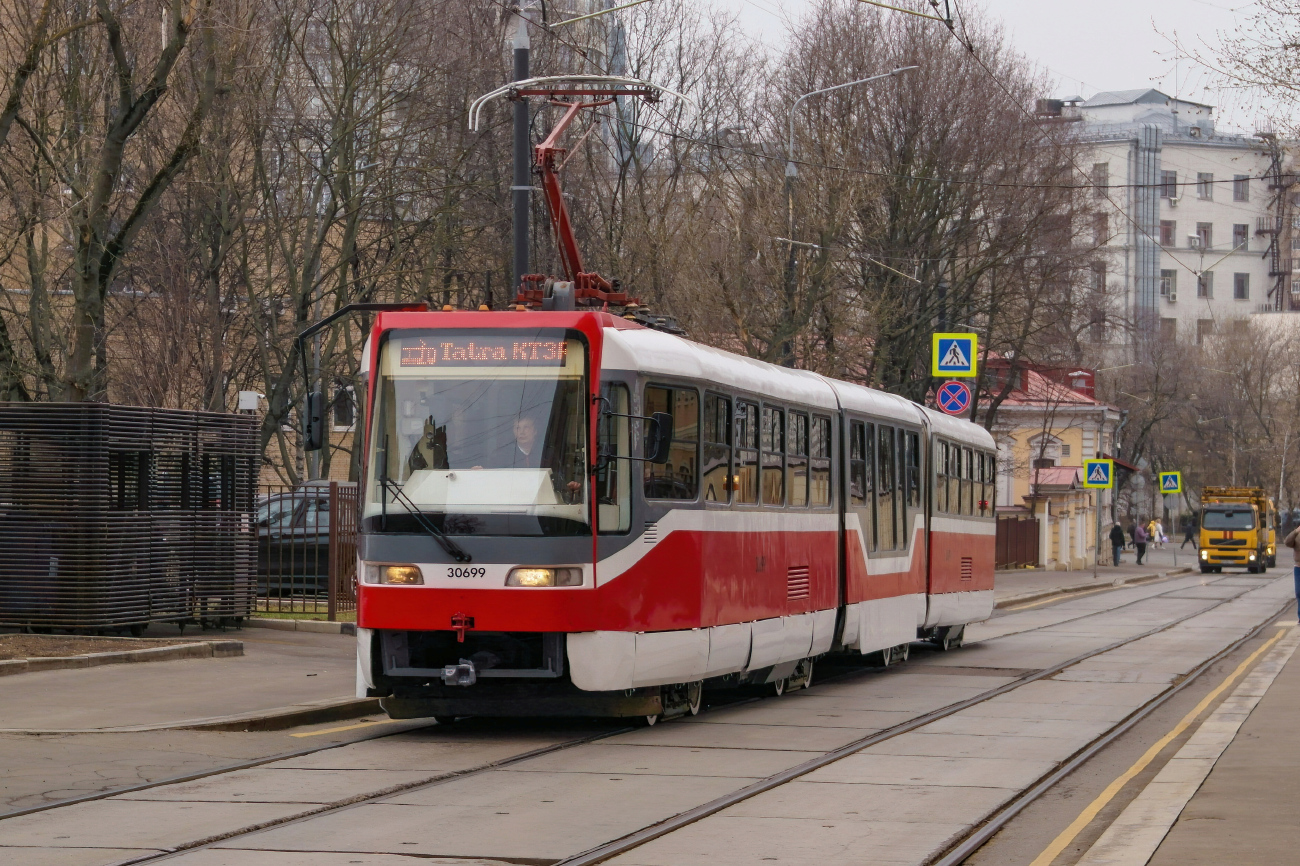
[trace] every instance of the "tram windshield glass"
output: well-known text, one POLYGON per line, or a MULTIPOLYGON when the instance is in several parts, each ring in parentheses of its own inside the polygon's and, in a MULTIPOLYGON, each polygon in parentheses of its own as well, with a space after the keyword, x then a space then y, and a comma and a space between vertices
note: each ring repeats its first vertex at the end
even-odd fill
POLYGON ((448 535, 577 535, 590 533, 587 499, 587 404, 585 343, 576 332, 553 328, 496 330, 401 330, 390 332, 380 351, 371 433, 364 525, 370 531, 420 532, 411 510, 422 512, 448 535))
POLYGON ((1208 530, 1225 531, 1248 530, 1253 529, 1255 525, 1253 510, 1247 507, 1239 507, 1234 509, 1206 509, 1203 515, 1202 527, 1208 530))

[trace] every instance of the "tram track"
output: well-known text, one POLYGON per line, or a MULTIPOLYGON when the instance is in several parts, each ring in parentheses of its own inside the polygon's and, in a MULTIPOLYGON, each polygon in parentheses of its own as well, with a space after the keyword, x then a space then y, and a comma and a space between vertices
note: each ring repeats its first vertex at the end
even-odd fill
MULTIPOLYGON (((630 834, 556 861, 554 866, 585 866, 608 860, 858 752, 1056 674, 1089 659, 1152 636, 1234 601, 1257 587, 1243 586, 1240 592, 1211 605, 1044 668, 1028 671, 1008 682, 866 736, 630 834)), ((531 750, 464 769, 439 774, 311 808, 295 814, 230 831, 115 863, 114 866, 137 866, 164 861, 193 850, 270 829, 312 819, 393 796, 505 768, 536 758, 630 732, 632 727, 621 727, 531 750)), ((1244 637, 1199 666, 1183 680, 1152 699, 1030 787, 943 856, 950 859, 932 860, 933 866, 957 866, 997 830, 978 836, 997 819, 999 828, 1033 800, 1054 783, 1157 708, 1224 656, 1256 636, 1276 615, 1275 611, 1244 637)), ((360 743, 424 729, 423 725, 275 755, 208 770, 0 814, 0 820, 185 782, 190 782, 360 743)), ((1181 586, 1117 605, 1031 628, 991 637, 982 643, 1057 627, 1096 616, 1107 615, 1190 588, 1181 586)), ((856 669, 823 679, 819 682, 839 681, 873 673, 873 669, 856 669)), ((758 699, 751 698, 723 703, 727 708, 758 699)), ((1221 577, 1199 585, 1211 586, 1227 578, 1221 577)))

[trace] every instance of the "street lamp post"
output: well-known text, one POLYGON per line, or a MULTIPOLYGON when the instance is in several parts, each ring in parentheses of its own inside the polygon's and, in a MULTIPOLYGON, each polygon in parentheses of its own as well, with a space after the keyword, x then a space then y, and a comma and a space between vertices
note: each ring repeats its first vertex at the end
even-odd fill
MULTIPOLYGON (((920 67, 914 66, 896 67, 889 72, 809 92, 798 97, 791 107, 788 126, 787 162, 785 172, 785 189, 787 209, 787 229, 789 249, 785 272, 786 310, 792 309, 795 291, 796 257, 796 243, 794 220, 794 186, 798 171, 794 158, 794 129, 796 114, 801 104, 811 97, 891 77, 920 67)), ((781 364, 788 366, 793 366, 793 347, 788 339, 782 347, 781 364)))

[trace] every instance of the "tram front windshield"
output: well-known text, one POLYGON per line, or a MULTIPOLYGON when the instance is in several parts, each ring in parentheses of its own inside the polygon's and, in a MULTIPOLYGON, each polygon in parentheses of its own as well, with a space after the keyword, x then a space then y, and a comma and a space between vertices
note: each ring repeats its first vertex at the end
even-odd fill
POLYGON ((380 351, 372 424, 364 525, 370 531, 421 532, 410 511, 418 509, 449 535, 489 535, 540 536, 589 534, 585 344, 575 332, 553 328, 496 330, 399 330, 390 332, 380 351))
POLYGON ((1253 511, 1249 508, 1237 508, 1235 509, 1206 509, 1203 516, 1202 526, 1208 530, 1228 531, 1247 530, 1253 529, 1255 524, 1253 511))

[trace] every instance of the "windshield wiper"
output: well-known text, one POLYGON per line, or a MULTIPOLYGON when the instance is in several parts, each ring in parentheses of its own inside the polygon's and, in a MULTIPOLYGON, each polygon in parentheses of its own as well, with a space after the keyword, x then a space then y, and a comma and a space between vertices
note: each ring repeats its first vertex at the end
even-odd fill
POLYGON ((468 563, 472 561, 471 555, 457 544, 444 533, 412 502, 399 485, 385 475, 380 480, 385 490, 390 491, 393 495, 394 500, 402 504, 416 521, 440 546, 444 551, 458 562, 463 563, 468 563))

